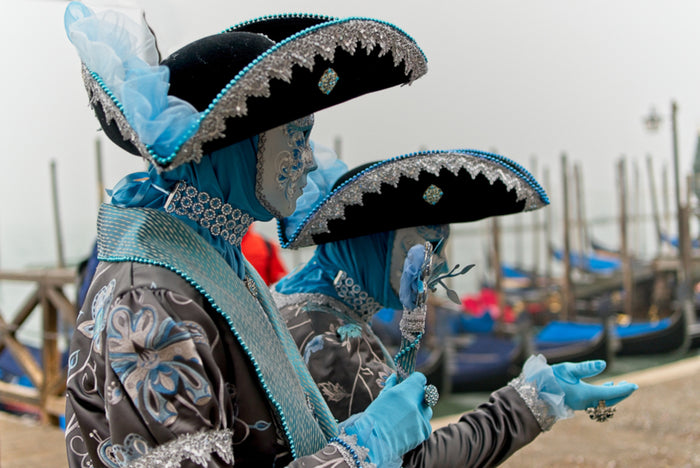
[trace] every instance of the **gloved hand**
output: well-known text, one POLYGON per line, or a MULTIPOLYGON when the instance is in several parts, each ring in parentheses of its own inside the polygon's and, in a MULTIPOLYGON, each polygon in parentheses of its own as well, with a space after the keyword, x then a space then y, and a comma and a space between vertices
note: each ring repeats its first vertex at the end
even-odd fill
POLYGON ((402 456, 428 438, 431 433, 430 420, 432 416, 432 409, 423 402, 426 379, 420 372, 415 372, 398 385, 396 374, 392 374, 387 380, 384 388, 373 402, 360 414, 341 425, 347 434, 356 435, 358 444, 369 449, 369 459, 379 467, 388 466, 401 466, 402 456))
POLYGON ((404 308, 411 310, 416 307, 416 301, 418 293, 423 293, 425 285, 420 278, 420 274, 425 254, 425 245, 417 244, 410 248, 405 259, 400 283, 399 298, 404 308))
POLYGON ((636 384, 624 382, 615 385, 611 382, 601 385, 593 385, 583 382, 581 378, 593 377, 605 369, 606 363, 602 359, 575 363, 568 362, 552 365, 552 370, 557 382, 565 394, 564 401, 567 406, 574 410, 581 410, 598 405, 599 400, 604 400, 607 406, 612 406, 623 400, 638 388, 636 384))

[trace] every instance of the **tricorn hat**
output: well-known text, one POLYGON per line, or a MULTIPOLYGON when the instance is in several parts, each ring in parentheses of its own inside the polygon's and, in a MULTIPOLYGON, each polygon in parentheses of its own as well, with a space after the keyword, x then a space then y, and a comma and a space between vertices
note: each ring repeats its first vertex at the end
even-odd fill
MULTIPOLYGON (((168 99, 175 97, 193 106, 197 113, 170 146, 163 148, 144 142, 141 133, 134 128, 132 117, 116 91, 100 75, 83 61, 83 77, 92 106, 106 134, 121 147, 134 154, 139 154, 167 171, 187 161, 197 161, 201 156, 307 115, 364 94, 397 85, 410 83, 427 73, 427 59, 413 39, 397 27, 385 22, 367 18, 338 18, 301 14, 270 16, 239 24, 220 33, 197 40, 183 47, 160 62, 169 72, 168 99)), ((86 6, 74 7, 74 16, 86 15, 86 6)))
POLYGON ((422 151, 363 165, 348 171, 338 179, 330 192, 311 208, 296 226, 288 225, 290 217, 278 222, 280 242, 284 248, 298 248, 413 226, 458 223, 475 221, 489 217, 534 210, 550 204, 546 192, 528 171, 518 164, 504 156, 475 150, 450 150, 446 151, 422 151))

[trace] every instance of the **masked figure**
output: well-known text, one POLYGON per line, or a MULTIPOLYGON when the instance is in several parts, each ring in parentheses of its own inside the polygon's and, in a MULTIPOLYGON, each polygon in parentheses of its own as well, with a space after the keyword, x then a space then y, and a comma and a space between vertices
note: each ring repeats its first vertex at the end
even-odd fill
MULTIPOLYGON (((372 91, 412 82, 426 72, 425 57, 412 39, 389 23, 366 19, 340 19, 311 15, 286 15, 252 20, 190 43, 161 62, 150 29, 115 12, 95 13, 80 3, 70 3, 65 13, 66 29, 83 62, 82 73, 91 104, 106 135, 125 150, 146 159, 149 171, 126 176, 111 192, 111 202, 101 207, 98 219, 98 266, 79 315, 71 346, 67 384, 66 441, 70 467, 205 466, 353 466, 384 463, 369 434, 348 435, 341 430, 311 378, 264 284, 241 253, 240 240, 253 221, 291 215, 309 172, 315 168, 308 141, 316 111, 372 91)), ((394 459, 429 435, 430 409, 421 403, 424 386, 407 381, 395 387, 411 386, 411 401, 388 392, 386 400, 401 407, 405 426, 407 414, 420 437, 408 438, 390 422, 375 425, 391 448, 383 454, 394 459)))
MULTIPOLYGON (((470 150, 456 151, 429 151, 401 156, 347 171, 328 154, 330 150, 315 146, 320 169, 314 173, 294 215, 280 221, 281 245, 292 248, 318 244, 309 263, 274 285, 274 297, 305 362, 335 417, 341 420, 361 413, 378 398, 388 376, 403 371, 404 361, 389 354, 370 326, 371 319, 383 307, 404 310, 404 315, 425 316, 425 304, 418 306, 417 296, 447 270, 441 252, 449 234, 449 223, 469 222, 492 216, 534 210, 550 203, 543 189, 527 171, 511 160, 498 155, 470 150), (433 249, 433 270, 431 278, 419 279, 427 241, 433 249)), ((600 372, 605 364, 599 361, 551 366, 540 356, 529 359, 521 376, 492 394, 490 400, 474 411, 463 414, 458 423, 436 430, 429 439, 403 457, 403 466, 465 467, 498 465, 560 419, 603 400, 611 406, 630 394, 636 386, 624 383, 616 386, 591 386, 579 380, 600 372)), ((418 345, 421 328, 406 342, 418 345)))

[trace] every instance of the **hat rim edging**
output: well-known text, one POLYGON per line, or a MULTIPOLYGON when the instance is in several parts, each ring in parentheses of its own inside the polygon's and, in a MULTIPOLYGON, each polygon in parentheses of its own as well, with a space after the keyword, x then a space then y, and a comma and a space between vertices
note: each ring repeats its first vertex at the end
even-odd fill
POLYGON ((347 180, 330 192, 302 221, 291 236, 287 238, 282 227, 282 223, 278 221, 278 237, 282 247, 293 249, 315 245, 312 237, 328 231, 328 223, 335 219, 343 219, 347 207, 356 205, 363 206, 362 197, 368 193, 378 193, 383 183, 396 187, 401 177, 408 177, 417 180, 421 173, 427 171, 437 176, 442 169, 448 169, 456 176, 463 167, 473 178, 483 173, 492 185, 495 181, 500 180, 505 184, 508 191, 515 189, 518 201, 529 200, 522 212, 531 211, 545 206, 550 203, 545 191, 529 172, 510 159, 500 155, 474 150, 440 150, 415 152, 394 157, 371 165, 347 180), (425 165, 412 164, 406 168, 414 170, 413 174, 408 170, 399 172, 391 177, 381 178, 371 187, 365 186, 362 192, 347 194, 348 199, 334 203, 340 207, 330 205, 338 197, 343 197, 346 187, 358 179, 378 169, 407 159, 425 157, 442 157, 442 161, 429 167, 425 165), (506 174, 489 176, 484 166, 489 164, 495 164, 501 167, 500 171, 507 170, 506 174), (478 159, 477 165, 464 158, 459 159, 462 164, 450 165, 448 159, 456 155, 467 156, 478 159), (534 192, 539 200, 528 196, 528 191, 534 192), (336 210, 336 215, 322 213, 322 212, 336 210), (523 173, 515 167, 522 168, 523 173))

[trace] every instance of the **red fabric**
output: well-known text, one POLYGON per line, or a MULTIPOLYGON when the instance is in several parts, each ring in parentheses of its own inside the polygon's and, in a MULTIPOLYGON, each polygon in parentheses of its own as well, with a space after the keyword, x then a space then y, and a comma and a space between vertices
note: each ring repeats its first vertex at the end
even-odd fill
POLYGON ((274 243, 255 231, 251 227, 244 236, 241 243, 241 247, 243 254, 261 276, 267 285, 271 285, 287 274, 287 270, 282 261, 279 255, 279 247, 274 243))
MULTIPOLYGON (((479 317, 488 312, 494 320, 498 320, 501 314, 498 306, 498 302, 496 292, 489 288, 482 288, 478 294, 472 295, 465 295, 461 298, 463 310, 474 316, 479 317)), ((506 304, 503 317, 503 321, 510 323, 514 322, 515 316, 512 307, 506 304)))

